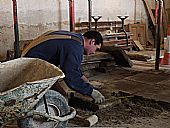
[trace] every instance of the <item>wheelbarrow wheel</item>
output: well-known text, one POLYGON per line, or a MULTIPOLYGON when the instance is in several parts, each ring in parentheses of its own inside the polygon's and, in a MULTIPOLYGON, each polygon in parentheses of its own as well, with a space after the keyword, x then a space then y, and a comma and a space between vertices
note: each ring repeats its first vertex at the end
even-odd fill
MULTIPOLYGON (((69 107, 65 98, 59 93, 55 91, 51 90, 49 90, 45 95, 46 100, 48 108, 49 114, 54 116, 62 116, 70 112, 69 107)), ((30 117, 29 117, 22 119, 18 120, 18 126, 21 128, 64 128, 68 125, 67 124, 68 121, 60 122, 62 121, 53 122, 55 121, 49 121, 46 119, 42 117, 43 118, 30 117)), ((44 101, 43 97, 37 104, 35 110, 36 108, 36 111, 46 112, 44 101)))

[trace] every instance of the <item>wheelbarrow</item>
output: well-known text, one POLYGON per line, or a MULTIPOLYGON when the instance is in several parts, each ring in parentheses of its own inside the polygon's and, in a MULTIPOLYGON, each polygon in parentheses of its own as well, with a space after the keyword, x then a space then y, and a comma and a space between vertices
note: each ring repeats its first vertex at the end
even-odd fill
POLYGON ((1 128, 12 121, 17 121, 20 128, 56 128, 58 127, 63 128, 67 126, 68 120, 74 118, 76 114, 75 108, 69 107, 65 97, 58 92, 50 89, 54 83, 60 79, 64 78, 64 74, 60 69, 53 65, 45 61, 39 59, 31 58, 21 58, 1 63, 0 64, 0 122, 1 128))

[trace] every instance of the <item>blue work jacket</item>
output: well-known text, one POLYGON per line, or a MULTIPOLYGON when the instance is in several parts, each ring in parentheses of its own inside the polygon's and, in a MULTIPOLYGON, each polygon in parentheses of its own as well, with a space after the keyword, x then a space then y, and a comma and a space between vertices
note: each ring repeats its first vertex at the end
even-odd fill
MULTIPOLYGON (((78 41, 71 39, 51 39, 44 42, 43 42, 32 48, 26 53, 25 57, 39 58, 57 66, 60 66, 60 68, 63 72, 65 74, 65 78, 64 79, 67 85, 74 90, 82 94, 90 96, 92 92, 93 88, 89 83, 85 83, 81 78, 83 74, 82 73, 80 67, 81 63, 83 59, 84 48, 82 44, 78 41)), ((82 35, 78 34, 75 35, 78 36, 79 36, 83 43, 83 40, 82 35)))

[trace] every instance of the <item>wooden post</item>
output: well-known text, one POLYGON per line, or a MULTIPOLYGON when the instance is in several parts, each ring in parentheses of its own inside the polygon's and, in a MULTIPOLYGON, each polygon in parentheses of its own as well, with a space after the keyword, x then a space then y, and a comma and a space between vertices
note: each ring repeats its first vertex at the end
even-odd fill
POLYGON ((70 18, 70 31, 74 32, 75 30, 75 22, 74 9, 74 0, 69 0, 69 10, 70 14, 69 12, 70 18))
POLYGON ((89 30, 93 29, 92 28, 92 0, 88 0, 88 7, 89 21, 89 30))
POLYGON ((19 31, 18 24, 17 9, 17 1, 16 0, 12 0, 13 2, 13 15, 14 29, 15 38, 14 47, 14 58, 16 58, 20 57, 20 53, 19 38, 19 31))
POLYGON ((156 47, 156 59, 155 66, 155 70, 159 70, 159 64, 160 50, 161 35, 162 20, 162 16, 163 2, 162 0, 159 0, 159 3, 158 14, 157 20, 156 24, 157 22, 156 27, 156 35, 155 39, 156 43, 155 41, 156 47))

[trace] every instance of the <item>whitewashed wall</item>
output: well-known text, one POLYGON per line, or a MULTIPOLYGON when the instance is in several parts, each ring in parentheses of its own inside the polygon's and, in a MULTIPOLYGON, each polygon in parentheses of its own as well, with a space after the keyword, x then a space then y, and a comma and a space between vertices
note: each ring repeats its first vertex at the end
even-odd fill
MULTIPOLYGON (((19 24, 20 40, 28 40, 36 37, 42 33, 46 31, 51 29, 56 30, 62 29, 69 30, 69 4, 68 0, 18 0, 18 16, 19 24)), ((132 22, 133 22, 135 18, 136 20, 140 22, 144 22, 148 20, 147 19, 145 11, 142 0, 136 0, 137 3, 136 8, 136 14, 134 13, 135 7, 135 0, 92 0, 92 7, 93 5, 92 14, 95 15, 101 15, 102 19, 100 20, 119 20, 116 15, 129 15, 129 17, 126 21, 127 23, 132 22)), ((5 57, 6 53, 6 51, 13 48, 14 37, 13 30, 12 4, 12 0, 0 0, 0 59, 5 57)), ((75 2, 75 14, 76 22, 79 20, 83 21, 87 21, 88 19, 88 0, 74 0, 75 2)))
MULTIPOLYGON (((94 15, 101 15, 102 17, 101 21, 102 20, 120 20, 116 17, 119 15, 129 15, 128 21, 129 20, 133 21, 134 20, 135 0, 92 0, 92 8, 93 6, 92 13, 94 15)), ((76 16, 77 19, 86 20, 88 19, 88 10, 87 5, 88 7, 88 2, 82 2, 82 0, 75 0, 75 4, 76 16), (81 15, 82 14, 84 15, 81 15)), ((136 4, 137 4, 136 8, 137 13, 136 16, 138 21, 145 21, 146 19, 146 15, 143 4, 142 0, 136 0, 136 4)))

